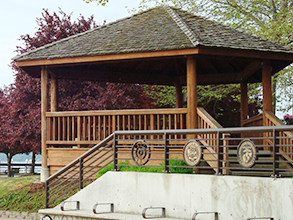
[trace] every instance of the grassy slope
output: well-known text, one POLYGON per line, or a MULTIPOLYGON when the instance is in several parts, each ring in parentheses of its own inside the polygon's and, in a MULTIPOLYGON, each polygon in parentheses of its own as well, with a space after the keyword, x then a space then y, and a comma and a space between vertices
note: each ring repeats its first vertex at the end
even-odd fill
POLYGON ((45 193, 44 186, 38 183, 40 176, 29 176, 25 177, 19 177, 3 179, 0 179, 0 210, 6 210, 24 212, 22 211, 31 212, 36 212, 40 209, 45 207, 45 193))

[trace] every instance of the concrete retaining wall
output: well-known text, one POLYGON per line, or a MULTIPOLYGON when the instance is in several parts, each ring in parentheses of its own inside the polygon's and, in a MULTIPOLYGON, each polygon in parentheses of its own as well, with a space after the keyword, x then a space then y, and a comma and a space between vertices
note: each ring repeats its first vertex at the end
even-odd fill
MULTIPOLYGON (((108 172, 92 184, 69 199, 71 201, 81 200, 80 206, 82 210, 92 210, 93 205, 97 202, 110 202, 114 203, 115 212, 135 214, 141 214, 143 208, 154 206, 162 206, 166 208, 166 213, 168 217, 184 219, 190 219, 194 212, 199 211, 210 211, 219 212, 219 220, 225 220, 246 219, 249 217, 274 217, 274 220, 288 220, 292 219, 293 213, 293 178, 287 178, 278 179, 270 178, 246 177, 203 175, 168 174, 125 172, 108 172)), ((212 219, 211 216, 203 216, 197 219, 212 219)), ((53 209, 60 210, 60 206, 53 209)))

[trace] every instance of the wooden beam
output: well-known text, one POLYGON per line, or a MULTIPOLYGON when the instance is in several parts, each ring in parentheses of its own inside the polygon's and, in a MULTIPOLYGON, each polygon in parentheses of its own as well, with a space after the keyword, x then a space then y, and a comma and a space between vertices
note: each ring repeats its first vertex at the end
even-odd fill
POLYGON ((243 71, 238 74, 238 80, 243 81, 243 80, 245 81, 253 74, 261 68, 261 62, 257 61, 253 61, 255 62, 251 62, 243 71))
POLYGON ((272 100, 271 75, 272 68, 268 60, 264 60, 262 68, 262 74, 263 92, 263 111, 272 111, 273 109, 272 100))
POLYGON ((187 59, 187 128, 190 129, 197 128, 197 82, 196 65, 196 61, 194 57, 192 56, 188 56, 187 59))
POLYGON ((46 112, 48 112, 48 71, 46 67, 42 67, 41 74, 41 144, 42 164, 42 169, 48 169, 47 160, 47 143, 46 145, 47 137, 47 127, 46 112))
POLYGON ((247 119, 248 111, 248 102, 247 87, 247 83, 246 81, 242 81, 240 86, 241 88, 241 126, 243 126, 243 121, 247 119))
POLYGON ((51 72, 50 71, 51 77, 51 112, 54 112, 58 111, 58 80, 55 74, 51 72))

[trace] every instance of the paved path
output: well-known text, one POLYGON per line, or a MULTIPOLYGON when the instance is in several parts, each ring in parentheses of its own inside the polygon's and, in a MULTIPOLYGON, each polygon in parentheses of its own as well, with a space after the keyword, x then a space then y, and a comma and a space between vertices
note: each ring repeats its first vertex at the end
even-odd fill
POLYGON ((23 220, 25 219, 17 218, 4 218, 0 217, 0 220, 23 220))

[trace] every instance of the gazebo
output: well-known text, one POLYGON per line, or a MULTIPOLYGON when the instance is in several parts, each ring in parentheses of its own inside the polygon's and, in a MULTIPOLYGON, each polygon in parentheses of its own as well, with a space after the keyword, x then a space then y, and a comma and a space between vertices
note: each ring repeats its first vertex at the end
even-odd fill
MULTIPOLYGON (((220 125, 203 110, 197 106, 197 85, 241 83, 241 126, 262 125, 275 125, 280 122, 272 113, 272 101, 271 76, 284 68, 293 62, 293 50, 289 48, 235 29, 176 8, 162 6, 154 8, 80 34, 47 45, 20 55, 14 58, 18 66, 33 77, 41 78, 42 91, 42 180, 46 179, 50 174, 54 173, 54 153, 50 154, 56 147, 73 146, 90 146, 102 140, 116 130, 151 130, 219 127, 220 125), (176 108, 172 109, 127 110, 115 111, 58 112, 58 79, 132 83, 159 85, 171 85, 176 87, 176 108), (263 82, 263 115, 252 119, 247 119, 248 107, 247 83, 263 82), (182 108, 182 86, 187 86, 187 108, 182 108), (49 110, 48 87, 51 79, 51 109, 49 110)), ((72 148, 66 148, 67 155, 77 150, 72 148)), ((81 153, 83 149, 79 149, 75 157, 81 153)))

